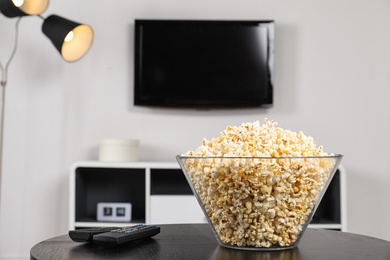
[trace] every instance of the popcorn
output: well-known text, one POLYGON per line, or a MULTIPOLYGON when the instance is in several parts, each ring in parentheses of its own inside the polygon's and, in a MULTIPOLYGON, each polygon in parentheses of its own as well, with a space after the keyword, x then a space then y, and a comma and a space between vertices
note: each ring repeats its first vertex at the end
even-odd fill
POLYGON ((211 140, 203 139, 201 146, 184 154, 190 158, 183 160, 183 164, 205 209, 214 228, 222 242, 234 246, 252 246, 257 247, 290 246, 297 240, 315 205, 317 199, 333 168, 335 163, 330 154, 323 152, 322 146, 316 146, 313 138, 306 136, 301 132, 297 133, 277 127, 277 122, 265 119, 265 125, 259 122, 245 123, 239 126, 229 126, 221 132, 220 136, 211 140))

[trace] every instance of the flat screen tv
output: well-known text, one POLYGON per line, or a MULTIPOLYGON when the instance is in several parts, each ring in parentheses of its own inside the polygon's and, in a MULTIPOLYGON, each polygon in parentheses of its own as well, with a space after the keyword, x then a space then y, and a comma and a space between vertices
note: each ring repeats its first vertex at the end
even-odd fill
POLYGON ((191 20, 156 20, 136 19, 134 31, 134 106, 204 108, 232 108, 255 107, 270 107, 273 103, 274 20, 263 21, 191 20))

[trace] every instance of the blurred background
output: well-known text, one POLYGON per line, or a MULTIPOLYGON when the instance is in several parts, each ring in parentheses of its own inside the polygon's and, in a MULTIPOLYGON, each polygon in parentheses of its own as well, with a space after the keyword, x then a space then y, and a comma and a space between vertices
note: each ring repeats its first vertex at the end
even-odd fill
MULTIPOLYGON (((1 186, 0 232, 0 258, 28 258, 30 248, 41 240, 68 233, 69 170, 73 162, 98 159, 99 141, 106 138, 140 139, 140 160, 175 162, 175 156, 200 145, 202 139, 215 137, 228 125, 238 125, 244 122, 261 121, 267 118, 277 121, 281 127, 313 136, 319 145, 324 145, 324 151, 345 154, 342 163, 347 172, 347 231, 390 240, 390 204, 386 203, 390 195, 390 101, 390 0, 366 0, 322 1, 300 0, 293 1, 249 0, 238 1, 226 0, 159 0, 107 1, 85 0, 52 0, 44 16, 55 14, 91 25, 96 33, 93 46, 84 58, 75 63, 65 63, 41 31, 42 20, 37 17, 24 17, 20 24, 18 52, 9 68, 5 117, 3 171, 1 186), (275 69, 274 106, 268 109, 208 110, 144 108, 133 106, 133 44, 134 21, 138 19, 202 19, 275 20, 275 69)), ((9 19, 0 14, 0 59, 4 63, 12 48, 13 30, 16 19, 9 19)))

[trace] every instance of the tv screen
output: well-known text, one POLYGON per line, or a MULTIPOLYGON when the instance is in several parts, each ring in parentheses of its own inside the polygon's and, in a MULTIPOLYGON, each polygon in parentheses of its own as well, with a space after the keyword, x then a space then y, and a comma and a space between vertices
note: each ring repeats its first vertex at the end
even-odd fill
POLYGON ((134 105, 139 106, 209 108, 270 107, 273 102, 273 64, 274 42, 274 21, 234 21, 202 20, 154 20, 136 19, 135 23, 134 64, 134 105))

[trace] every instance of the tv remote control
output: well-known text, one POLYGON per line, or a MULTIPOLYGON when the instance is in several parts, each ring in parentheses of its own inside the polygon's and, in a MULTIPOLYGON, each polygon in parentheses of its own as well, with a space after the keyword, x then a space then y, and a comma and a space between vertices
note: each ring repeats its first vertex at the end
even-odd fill
POLYGON ((139 225, 114 229, 109 232, 98 234, 93 236, 93 242, 100 246, 107 248, 111 248, 137 240, 154 236, 160 233, 160 227, 153 225, 145 225, 141 224, 139 225))
POLYGON ((99 234, 107 232, 109 232, 114 229, 118 229, 118 227, 95 227, 93 228, 85 228, 81 229, 71 230, 68 232, 69 236, 73 241, 78 242, 91 242, 93 238, 93 236, 99 234))

